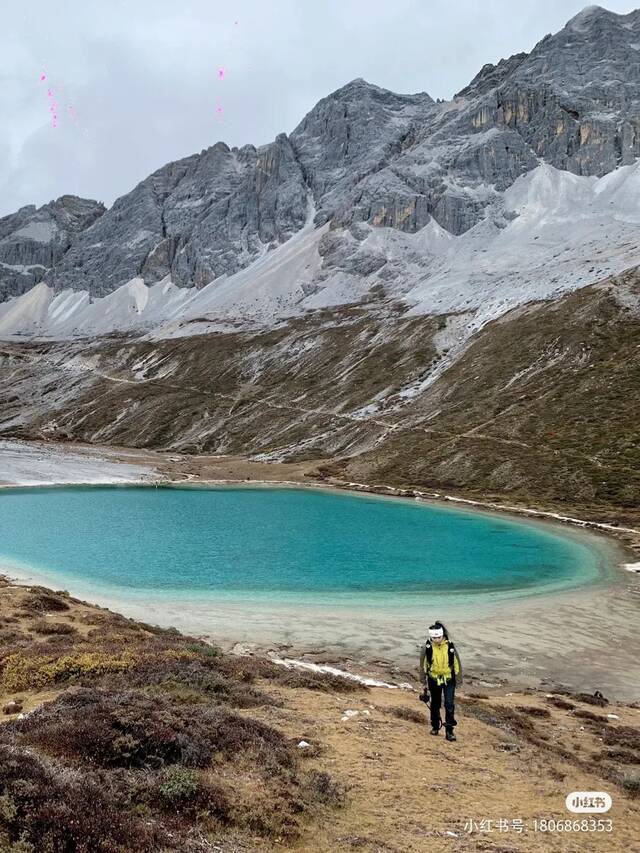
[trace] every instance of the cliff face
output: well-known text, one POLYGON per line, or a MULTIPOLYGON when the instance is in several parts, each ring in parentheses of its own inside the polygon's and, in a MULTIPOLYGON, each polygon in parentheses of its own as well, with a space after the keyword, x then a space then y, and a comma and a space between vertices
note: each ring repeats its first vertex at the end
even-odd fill
POLYGON ((571 20, 559 33, 545 37, 533 50, 487 66, 450 102, 436 104, 428 94, 398 95, 357 79, 320 101, 289 136, 282 134, 268 146, 230 149, 223 143, 160 169, 106 211, 94 203, 64 198, 37 211, 28 207, 0 222, 2 237, 0 298, 17 295, 42 278, 58 292, 69 288, 102 297, 137 276, 148 285, 168 277, 178 286, 200 287, 245 268, 299 231, 307 222, 328 223, 349 244, 348 228, 359 223, 415 234, 433 220, 450 235, 461 235, 485 220, 503 217, 503 193, 521 176, 544 163, 576 175, 600 177, 634 161, 640 152, 640 12, 618 15, 591 6, 571 20), (87 208, 73 226, 61 227, 55 211, 79 205, 87 208), (20 228, 29 216, 39 223, 39 241, 20 228), (54 221, 63 234, 45 232, 43 223, 54 221))
POLYGON ((60 264, 50 271, 47 280, 58 290, 65 288, 83 289, 94 295, 104 295, 138 274, 147 282, 158 281, 170 274, 178 285, 201 286, 220 275, 232 273, 247 265, 271 244, 284 242, 304 225, 307 215, 307 194, 300 166, 285 135, 281 135, 270 145, 257 149, 252 146, 231 150, 222 142, 201 153, 164 167, 139 184, 132 192, 116 201, 112 209, 74 244, 60 264))
POLYGON ((23 207, 14 214, 0 218, 0 302, 10 296, 24 293, 41 280, 47 272, 61 260, 75 239, 105 212, 105 208, 101 203, 72 196, 64 196, 37 209, 32 205, 23 207))
POLYGON ((479 130, 495 126, 507 128, 518 133, 536 156, 557 167, 577 174, 602 176, 623 165, 632 163, 640 152, 640 13, 635 11, 627 15, 618 15, 593 5, 580 12, 558 34, 546 36, 529 55, 521 54, 496 67, 488 66, 457 96, 480 101, 471 119, 479 130))

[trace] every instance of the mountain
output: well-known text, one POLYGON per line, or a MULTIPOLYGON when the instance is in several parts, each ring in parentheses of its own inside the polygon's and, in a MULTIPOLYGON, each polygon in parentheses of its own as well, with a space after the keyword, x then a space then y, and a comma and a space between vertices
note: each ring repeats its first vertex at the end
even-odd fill
POLYGON ((60 262, 76 238, 106 211, 101 203, 67 195, 37 209, 32 205, 23 207, 14 214, 0 218, 0 301, 27 291, 42 279, 46 273, 60 262))
POLYGON ((635 268, 640 264, 640 11, 619 15, 590 6, 531 50, 485 67, 449 102, 436 102, 427 94, 397 95, 358 78, 320 101, 290 135, 281 134, 269 146, 230 148, 222 143, 156 171, 106 211, 95 203, 66 197, 39 210, 26 208, 0 221, 0 251, 1 269, 0 336, 7 341, 0 373, 1 433, 35 435, 289 458, 332 459, 357 476, 513 495, 557 503, 569 476, 580 506, 627 508, 640 502, 637 449, 624 418, 636 418, 634 380, 618 361, 633 358, 639 305, 635 268), (71 222, 55 240, 41 229, 63 210, 71 222), (588 395, 599 423, 583 412, 577 389, 588 395), (612 401, 608 382, 615 375, 626 396, 612 401), (553 398, 553 410, 539 409, 538 397, 553 398), (604 447, 607 434, 618 451, 604 447))

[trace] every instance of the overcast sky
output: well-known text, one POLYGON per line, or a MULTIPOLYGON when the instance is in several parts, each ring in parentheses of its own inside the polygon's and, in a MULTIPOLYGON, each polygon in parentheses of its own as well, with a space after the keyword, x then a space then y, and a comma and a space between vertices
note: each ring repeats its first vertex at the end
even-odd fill
MULTIPOLYGON (((556 31, 586 4, 577 0, 382 0, 248 0, 224 3, 210 0, 33 0, 28 3, 3 4, 0 38, 0 216, 31 202, 40 205, 67 192, 98 199, 108 205, 161 165, 224 140, 231 145, 268 143, 281 131, 290 132, 319 99, 357 76, 400 93, 426 91, 433 97, 449 98, 472 78, 482 65, 530 48, 547 33, 556 31)), ((614 12, 630 12, 635 4, 611 0, 605 5, 614 12)))

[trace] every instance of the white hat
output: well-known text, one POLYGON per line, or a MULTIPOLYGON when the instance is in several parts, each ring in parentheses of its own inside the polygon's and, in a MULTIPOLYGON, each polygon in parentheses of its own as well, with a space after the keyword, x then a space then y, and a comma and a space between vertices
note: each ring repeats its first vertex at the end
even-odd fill
POLYGON ((429 628, 429 635, 430 639, 442 639, 444 635, 443 628, 429 628))

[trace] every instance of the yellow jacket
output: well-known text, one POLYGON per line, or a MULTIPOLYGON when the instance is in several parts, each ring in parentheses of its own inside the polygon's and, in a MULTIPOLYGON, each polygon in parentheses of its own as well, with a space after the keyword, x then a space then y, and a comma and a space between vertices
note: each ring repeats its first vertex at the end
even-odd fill
MULTIPOLYGON (((449 664, 448 642, 445 638, 440 644, 432 643, 432 661, 429 667, 426 655, 426 647, 423 647, 420 659, 420 670, 421 680, 424 684, 428 677, 436 681, 437 684, 443 684, 451 678, 452 674, 449 664)), ((460 664, 457 655, 454 656, 454 671, 457 676, 460 672, 460 664)))

